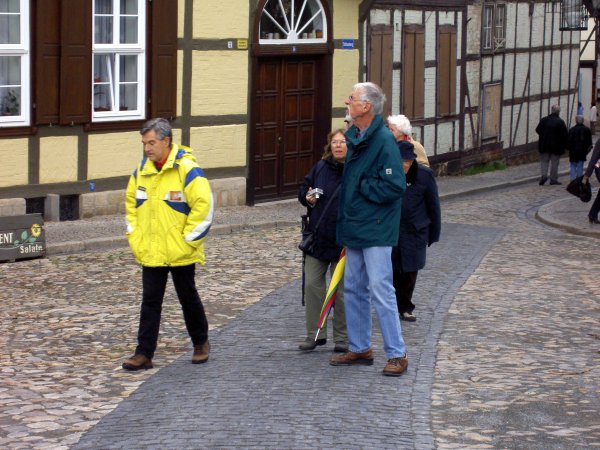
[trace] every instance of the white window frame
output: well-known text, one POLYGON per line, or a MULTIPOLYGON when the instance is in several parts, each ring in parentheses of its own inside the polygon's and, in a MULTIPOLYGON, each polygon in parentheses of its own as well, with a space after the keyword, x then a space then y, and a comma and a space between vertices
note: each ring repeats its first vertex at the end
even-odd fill
POLYGON ((291 2, 290 15, 284 17, 286 23, 280 23, 267 12, 266 8, 270 1, 275 3, 280 10, 283 11, 283 0, 269 0, 265 5, 261 14, 261 21, 264 14, 276 27, 279 31, 272 36, 264 36, 259 27, 259 44, 305 44, 326 43, 328 35, 326 15, 321 0, 314 0, 319 10, 317 13, 313 14, 307 23, 298 23, 293 13, 294 9, 295 3, 301 3, 300 18, 309 0, 288 0, 291 2), (317 31, 310 33, 305 31, 309 25, 320 17, 322 25, 321 36, 317 36, 317 31))
POLYGON ((494 52, 505 48, 506 28, 506 3, 483 3, 482 20, 482 33, 481 37, 482 49, 484 53, 494 52))
POLYGON ((20 12, 20 44, 0 44, 0 56, 19 56, 21 61, 20 80, 21 96, 20 115, 8 116, 4 116, 0 115, 0 127, 30 126, 30 97, 31 93, 30 78, 30 42, 29 37, 30 23, 29 0, 19 0, 20 12))
POLYGON ((92 104, 92 123, 138 120, 145 118, 146 110, 146 36, 147 32, 146 11, 146 0, 137 0, 138 6, 138 44, 119 44, 120 34, 120 4, 122 0, 112 0, 113 6, 113 44, 95 44, 95 35, 96 16, 95 7, 97 3, 93 0, 92 23, 92 97, 95 92, 95 75, 96 71, 94 66, 97 55, 111 54, 115 56, 115 66, 112 71, 110 80, 112 111, 94 111, 94 97, 90 100, 92 104), (138 104, 135 110, 119 111, 119 79, 112 80, 112 73, 119 77, 119 66, 120 56, 136 55, 138 60, 137 75, 137 94, 138 104))

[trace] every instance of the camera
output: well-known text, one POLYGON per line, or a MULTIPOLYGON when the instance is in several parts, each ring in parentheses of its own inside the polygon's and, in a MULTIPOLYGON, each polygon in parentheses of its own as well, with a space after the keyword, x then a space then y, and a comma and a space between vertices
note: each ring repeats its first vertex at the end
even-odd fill
POLYGON ((324 193, 322 189, 318 188, 315 188, 308 191, 307 195, 310 196, 314 195, 316 199, 319 199, 322 194, 324 193))

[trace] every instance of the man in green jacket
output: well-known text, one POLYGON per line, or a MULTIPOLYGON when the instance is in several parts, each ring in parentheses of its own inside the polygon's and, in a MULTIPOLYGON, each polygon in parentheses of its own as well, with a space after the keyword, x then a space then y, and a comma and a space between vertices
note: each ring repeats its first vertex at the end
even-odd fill
POLYGON ((347 248, 344 281, 349 352, 331 358, 330 365, 373 365, 373 351, 371 347, 372 322, 371 317, 371 301, 375 308, 384 342, 384 350, 388 361, 383 371, 384 375, 399 376, 406 370, 408 363, 396 302, 391 261, 392 247, 398 243, 400 217, 403 196, 406 186, 405 176, 395 138, 385 126, 381 114, 386 96, 376 84, 368 82, 356 84, 346 103, 354 124, 346 133, 347 153, 340 193, 337 227, 337 241, 347 248))

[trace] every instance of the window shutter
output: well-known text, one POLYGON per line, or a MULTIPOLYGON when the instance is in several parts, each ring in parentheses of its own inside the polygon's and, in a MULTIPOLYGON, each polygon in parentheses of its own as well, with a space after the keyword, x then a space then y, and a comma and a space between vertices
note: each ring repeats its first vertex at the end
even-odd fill
POLYGON ((92 39, 92 0, 62 0, 61 21, 61 40, 62 52, 60 62, 60 124, 86 123, 90 121, 91 113, 91 75, 92 55, 91 51, 92 39))
POLYGON ((424 117, 424 89, 425 61, 424 30, 420 27, 407 29, 404 34, 403 62, 402 66, 403 80, 403 87, 402 91, 403 99, 403 108, 402 113, 406 115, 412 120, 424 117))
POLYGON ((34 123, 38 125, 43 124, 55 124, 59 122, 60 54, 60 0, 44 0, 35 4, 35 46, 36 52, 34 70, 34 85, 33 102, 35 106, 34 123))
POLYGON ((438 115, 454 114, 456 110, 456 30, 452 28, 445 28, 440 30, 438 46, 438 88, 437 97, 438 115))
POLYGON ((177 3, 170 0, 152 0, 151 5, 151 15, 152 19, 150 48, 151 54, 150 58, 151 76, 150 84, 151 88, 150 96, 151 100, 150 107, 151 116, 171 119, 176 116, 177 65, 177 3))

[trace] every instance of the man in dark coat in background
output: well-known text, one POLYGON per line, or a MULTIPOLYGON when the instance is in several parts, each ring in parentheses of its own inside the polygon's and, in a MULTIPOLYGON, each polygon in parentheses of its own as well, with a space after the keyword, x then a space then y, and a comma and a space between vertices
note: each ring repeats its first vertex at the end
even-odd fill
POLYGON ((568 137, 567 148, 569 152, 570 170, 570 180, 573 180, 578 177, 583 175, 583 168, 587 155, 592 147, 592 136, 591 131, 588 127, 584 125, 584 117, 579 114, 576 118, 576 125, 571 128, 568 133, 568 137))
POLYGON ((544 185, 548 179, 548 168, 550 164, 550 185, 558 185, 562 184, 558 180, 558 168, 560 157, 565 151, 567 144, 567 139, 568 131, 565 123, 559 116, 560 106, 556 104, 551 106, 551 114, 541 119, 541 120, 536 128, 536 132, 539 136, 538 149, 540 153, 541 172, 540 185, 544 185))

